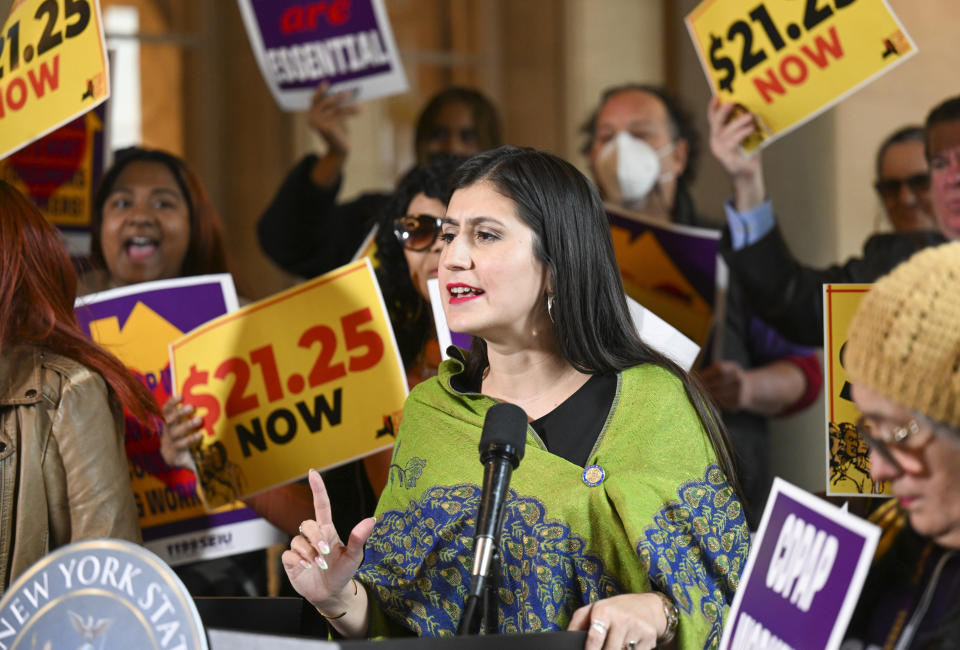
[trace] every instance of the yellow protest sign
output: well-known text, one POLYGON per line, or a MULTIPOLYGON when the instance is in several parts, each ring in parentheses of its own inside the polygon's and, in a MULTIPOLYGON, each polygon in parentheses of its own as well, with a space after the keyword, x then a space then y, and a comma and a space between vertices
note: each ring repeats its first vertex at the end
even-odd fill
POLYGON ((97 0, 18 0, 13 6, 0 35, 0 159, 89 110, 109 97, 107 63, 99 5, 97 0))
POLYGON ((824 355, 827 385, 826 413, 827 477, 827 495, 882 496, 890 494, 889 483, 874 481, 869 476, 869 449, 856 432, 856 423, 861 414, 852 399, 850 384, 843 365, 843 350, 846 344, 848 329, 861 299, 870 288, 871 284, 824 284, 824 355))
MULTIPOLYGON (((231 277, 227 273, 155 281, 121 287, 79 298, 75 310, 78 323, 91 338, 117 356, 153 395, 159 405, 165 404, 173 392, 169 364, 169 344, 197 326, 237 308, 237 297, 231 277)), ((126 413, 125 447, 130 469, 131 483, 145 545, 171 565, 234 554, 269 546, 283 540, 280 532, 241 503, 227 505, 214 512, 208 512, 198 495, 196 475, 190 470, 167 466, 161 454, 161 429, 157 426, 147 426, 126 413)))
POLYGON ((885 0, 705 0, 684 19, 703 67, 715 94, 723 100, 736 102, 753 113, 758 120, 757 131, 744 145, 747 150, 767 143, 814 117, 863 85, 916 53, 916 47, 885 0))
POLYGON ((374 268, 379 268, 376 241, 376 237, 379 227, 375 224, 365 237, 358 248, 351 261, 355 261, 365 258, 369 258, 374 266, 374 268))
POLYGON ((365 259, 347 265, 318 278, 214 320, 181 337, 170 345, 172 375, 178 393, 203 416, 205 437, 196 453, 199 479, 207 505, 212 507, 303 476, 311 468, 326 469, 390 447, 407 391, 405 375, 388 318, 369 260, 365 259))
POLYGON ((101 103, 98 107, 25 146, 0 162, 0 178, 10 183, 20 192, 32 198, 48 221, 61 228, 88 228, 93 209, 94 193, 104 167, 104 128, 106 103, 101 103))

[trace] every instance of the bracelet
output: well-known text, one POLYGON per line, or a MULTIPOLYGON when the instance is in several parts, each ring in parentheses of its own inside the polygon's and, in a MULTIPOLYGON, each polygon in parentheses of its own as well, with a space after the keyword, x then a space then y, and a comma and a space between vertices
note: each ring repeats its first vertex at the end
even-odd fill
POLYGON ((674 639, 679 619, 679 611, 675 603, 667 596, 659 591, 653 591, 661 600, 667 624, 664 633, 657 638, 657 647, 669 643, 674 639))
MULTIPOLYGON (((317 607, 315 607, 318 613, 322 616, 329 621, 335 620, 339 619, 343 617, 347 614, 349 610, 346 610, 338 615, 334 616, 329 615, 325 613, 317 607)), ((354 588, 354 597, 358 596, 358 586, 357 582, 355 578, 351 578, 354 588)))

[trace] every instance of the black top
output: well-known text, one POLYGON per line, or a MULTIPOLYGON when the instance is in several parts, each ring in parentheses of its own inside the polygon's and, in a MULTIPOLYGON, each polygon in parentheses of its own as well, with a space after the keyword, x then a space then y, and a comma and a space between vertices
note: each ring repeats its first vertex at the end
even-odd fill
POLYGON ((349 262, 379 217, 389 195, 378 193, 366 193, 349 202, 336 204, 340 181, 334 187, 326 188, 315 185, 310 178, 310 171, 317 159, 313 154, 304 158, 289 172, 270 205, 262 215, 258 224, 258 234, 261 248, 275 263, 288 272, 307 277, 315 277, 349 262))
POLYGON ((815 270, 798 262, 787 246, 778 226, 754 243, 737 250, 732 249, 729 232, 725 231, 719 247, 730 269, 731 277, 742 285, 754 311, 787 338, 803 345, 823 346, 823 308, 822 287, 823 283, 865 283, 874 282, 921 249, 945 243, 946 239, 941 233, 932 231, 884 233, 871 236, 865 244, 862 257, 850 259, 843 264, 815 270))
MULTIPOLYGON (((552 411, 530 424, 546 446, 548 451, 582 467, 589 461, 590 454, 602 430, 610 411, 616 392, 618 378, 616 374, 603 375, 592 375, 585 384, 552 411)), ((459 392, 481 394, 481 377, 469 377, 465 372, 451 376, 450 387, 459 392)), ((463 351, 451 345, 446 352, 452 357, 464 363, 463 351)))
POLYGON ((594 375, 580 388, 552 411, 530 424, 543 441, 549 451, 579 466, 585 466, 590 458, 590 454, 606 422, 616 392, 617 375, 594 375))
MULTIPOLYGON (((907 524, 898 532, 889 547, 872 565, 845 636, 844 648, 849 643, 854 648, 890 646, 893 638, 900 641, 911 619, 918 617, 913 637, 906 647, 914 649, 937 650, 960 648, 960 553, 935 545, 930 539, 917 534, 907 524)), ((885 526, 881 545, 891 529, 885 526)))

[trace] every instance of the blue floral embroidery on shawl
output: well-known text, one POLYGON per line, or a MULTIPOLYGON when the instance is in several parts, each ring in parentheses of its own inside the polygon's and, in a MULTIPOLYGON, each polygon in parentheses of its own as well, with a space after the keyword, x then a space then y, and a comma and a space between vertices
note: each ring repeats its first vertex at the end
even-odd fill
MULTIPOLYGON (((365 561, 358 575, 387 614, 421 636, 451 635, 456 630, 466 598, 473 555, 473 539, 481 489, 473 484, 431 488, 405 510, 383 513, 366 547, 365 561)), ((512 489, 506 505, 504 531, 501 537, 502 566, 500 575, 498 628, 501 633, 564 630, 573 611, 584 604, 623 592, 621 586, 605 569, 602 560, 586 551, 584 542, 563 523, 545 521, 545 507, 534 498, 519 498, 512 489)))
POLYGON ((637 552, 652 584, 671 596, 680 609, 689 614, 694 613, 690 589, 700 593, 700 612, 711 626, 704 648, 717 648, 721 637, 724 607, 731 602, 749 552, 749 533, 742 507, 721 469, 715 464, 707 468, 704 479, 684 484, 678 490, 679 500, 666 505, 654 516, 654 526, 647 529, 637 547, 637 552))

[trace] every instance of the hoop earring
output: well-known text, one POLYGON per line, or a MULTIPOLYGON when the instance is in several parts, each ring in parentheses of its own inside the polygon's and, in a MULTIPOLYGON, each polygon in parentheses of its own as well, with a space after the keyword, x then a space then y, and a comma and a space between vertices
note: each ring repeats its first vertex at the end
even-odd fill
POLYGON ((554 294, 547 294, 547 307, 548 315, 551 321, 551 322, 555 324, 554 316, 552 312, 553 308, 554 300, 554 294))

